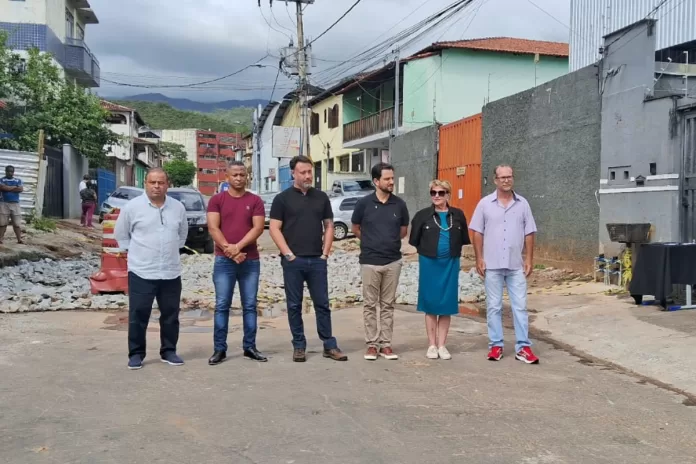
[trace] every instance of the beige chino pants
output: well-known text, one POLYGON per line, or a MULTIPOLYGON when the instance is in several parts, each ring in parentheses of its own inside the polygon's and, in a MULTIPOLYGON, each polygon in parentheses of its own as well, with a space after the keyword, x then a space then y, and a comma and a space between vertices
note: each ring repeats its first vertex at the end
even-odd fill
POLYGON ((364 319, 366 344, 378 348, 391 346, 393 330, 393 320, 395 296, 402 267, 402 261, 398 260, 387 265, 379 266, 362 264, 361 269, 363 288, 364 308, 363 315, 364 319), (378 322, 378 307, 379 309, 379 325, 378 322))

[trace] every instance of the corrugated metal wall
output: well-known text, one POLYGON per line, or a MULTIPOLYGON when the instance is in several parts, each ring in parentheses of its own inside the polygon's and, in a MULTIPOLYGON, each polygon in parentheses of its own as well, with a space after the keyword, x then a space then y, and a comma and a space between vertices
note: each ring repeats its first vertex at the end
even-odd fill
MULTIPOLYGON (((570 72, 575 71, 596 62, 600 58, 599 49, 603 44, 602 37, 645 18, 663 0, 571 0, 571 15, 569 39, 570 43, 570 72)), ((667 0, 652 17, 657 20, 657 50, 691 41, 696 40, 696 0, 667 0)))
POLYGON ((438 179, 450 181, 453 189, 450 202, 453 206, 463 210, 468 221, 470 220, 477 205, 481 198, 481 191, 482 177, 481 173, 482 153, 482 115, 478 114, 440 127, 440 147, 438 159, 438 179))
POLYGON ((14 176, 22 180, 24 189, 20 196, 20 203, 23 216, 27 217, 33 212, 35 204, 37 187, 39 176, 39 157, 38 153, 24 152, 0 149, 0 177, 4 177, 5 173, 5 167, 11 165, 15 168, 15 172, 14 176))

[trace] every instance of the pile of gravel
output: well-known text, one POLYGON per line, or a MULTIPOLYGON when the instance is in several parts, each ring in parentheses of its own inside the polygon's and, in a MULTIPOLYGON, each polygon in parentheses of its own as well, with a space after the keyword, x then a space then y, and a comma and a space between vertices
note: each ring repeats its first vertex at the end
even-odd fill
MULTIPOLYGON (((84 254, 77 258, 61 260, 46 259, 35 262, 22 261, 19 265, 0 269, 0 312, 49 311, 79 309, 117 309, 127 307, 127 295, 90 295, 89 276, 98 270, 100 263, 98 255, 84 254)), ((209 255, 182 255, 183 271, 182 279, 183 289, 182 300, 184 309, 214 309, 214 288, 212 280, 213 256, 209 255)), ((333 309, 359 304, 362 300, 360 269, 357 254, 338 251, 329 259, 329 294, 333 309)), ((261 279, 259 293, 259 310, 271 308, 280 312, 285 306, 285 300, 282 270, 279 257, 264 255, 261 259, 261 279)), ((416 305, 418 292, 418 262, 406 262, 403 267, 397 294, 397 303, 416 305)), ((460 302, 481 301, 484 297, 483 281, 473 272, 462 272, 459 277, 460 302)), ((237 286, 232 308, 241 308, 237 286)), ((312 304, 305 289, 307 307, 312 304)))

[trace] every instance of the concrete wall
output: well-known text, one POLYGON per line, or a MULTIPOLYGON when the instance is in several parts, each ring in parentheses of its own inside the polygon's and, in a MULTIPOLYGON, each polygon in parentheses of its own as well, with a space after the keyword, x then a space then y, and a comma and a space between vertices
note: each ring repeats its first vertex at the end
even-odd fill
POLYGON ((11 1, 3 2, 2 13, 2 20, 12 23, 46 24, 46 0, 28 0, 24 1, 11 1))
POLYGON ((81 199, 79 193, 79 185, 83 178, 89 171, 88 159, 80 154, 70 145, 63 145, 63 213, 65 218, 77 218, 81 216, 81 199))
POLYGON ((652 22, 641 22, 626 34, 620 32, 607 37, 606 42, 610 44, 603 64, 602 135, 600 197, 601 210, 599 228, 601 248, 606 254, 617 255, 621 244, 611 242, 606 229, 606 223, 652 223, 651 241, 680 241, 679 219, 680 206, 679 176, 681 164, 681 140, 675 102, 671 98, 645 99, 654 85, 655 69, 654 54, 656 35, 652 22), (646 178, 645 185, 638 185, 634 179, 640 175, 646 178), (655 164, 655 175, 651 175, 651 163, 655 164))
POLYGON ((529 201, 539 230, 537 237, 537 256, 550 260, 591 265, 593 257, 597 255, 599 208, 595 197, 600 170, 600 100, 596 67, 588 67, 535 88, 488 104, 483 108, 483 141, 482 170, 484 178, 483 196, 495 191, 493 171, 498 164, 511 164, 515 175, 515 190, 529 201))
POLYGON ((491 102, 530 88, 568 73, 568 58, 541 56, 539 63, 534 64, 534 55, 528 55, 456 49, 442 50, 442 55, 411 61, 404 66, 404 107, 403 122, 405 127, 424 127, 435 123, 446 124, 479 113, 487 97, 491 102))
POLYGON ((431 201, 429 195, 429 184, 437 175, 437 159, 439 132, 439 126, 431 126, 409 132, 394 139, 391 154, 391 163, 395 169, 395 192, 406 201, 411 217, 419 210, 430 205, 431 201))

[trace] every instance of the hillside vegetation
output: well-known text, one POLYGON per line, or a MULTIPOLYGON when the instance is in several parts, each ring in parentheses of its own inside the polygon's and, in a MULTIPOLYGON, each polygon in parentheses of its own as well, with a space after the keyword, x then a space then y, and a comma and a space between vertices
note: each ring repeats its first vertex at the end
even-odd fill
POLYGON ((251 116, 253 109, 240 108, 232 110, 223 110, 217 113, 206 114, 192 111, 184 111, 176 109, 168 104, 142 101, 122 100, 114 100, 114 102, 134 109, 139 112, 147 125, 154 129, 184 129, 193 128, 218 132, 246 133, 251 130, 251 116))

